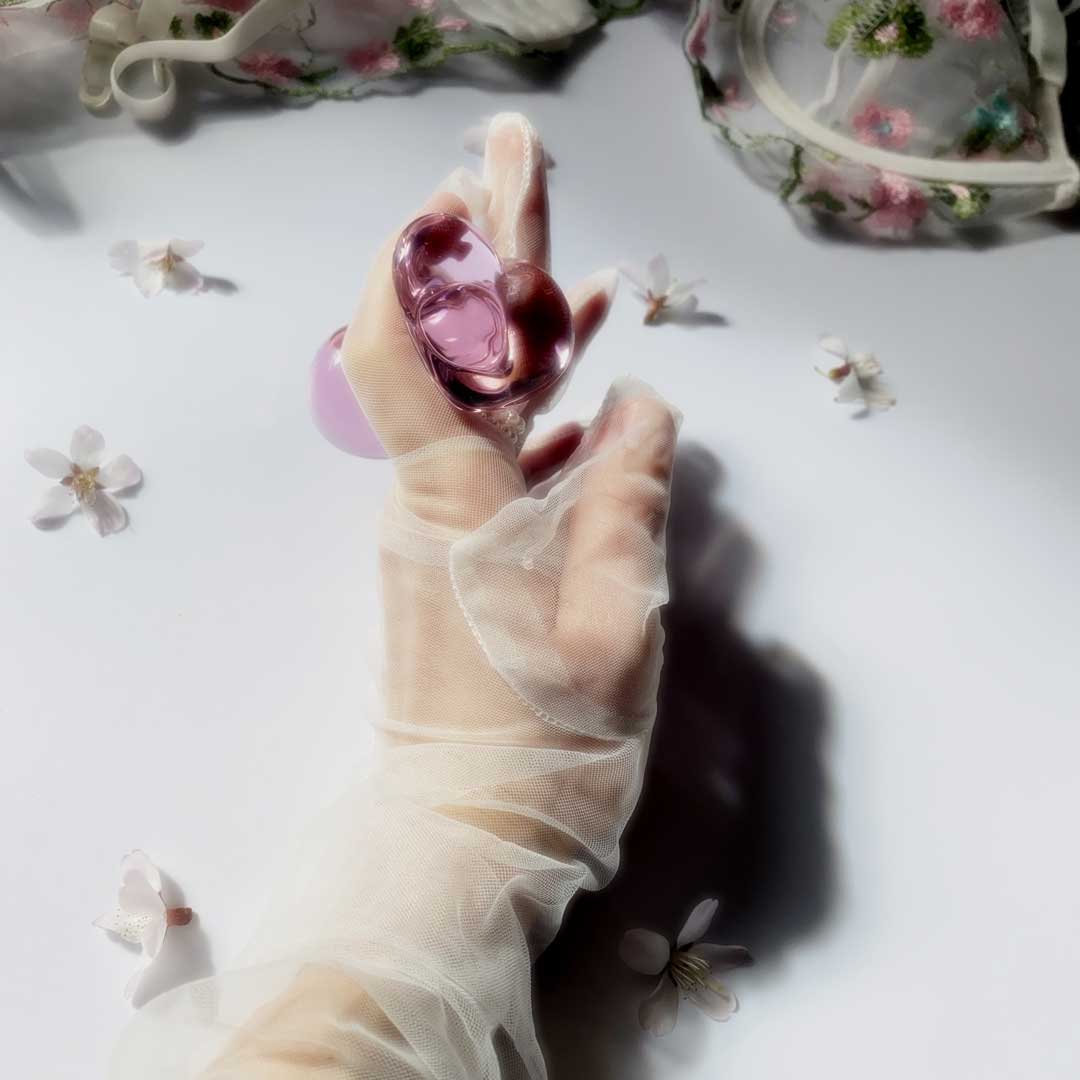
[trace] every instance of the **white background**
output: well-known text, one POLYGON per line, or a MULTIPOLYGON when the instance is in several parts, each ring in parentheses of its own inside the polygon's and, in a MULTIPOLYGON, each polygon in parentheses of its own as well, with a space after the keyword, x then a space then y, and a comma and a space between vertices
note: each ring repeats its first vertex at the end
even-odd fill
POLYGON ((560 407, 561 416, 587 414, 616 373, 644 377, 685 411, 688 494, 675 521, 708 548, 691 602, 708 609, 697 676, 701 741, 669 774, 675 816, 648 831, 659 899, 625 887, 591 923, 587 903, 547 963, 545 1006, 555 1076, 685 1077, 1070 1078, 1080 1069, 1077 819, 1077 451, 1077 238, 1066 223, 1028 228, 1010 245, 881 249, 810 238, 746 178, 701 124, 672 14, 656 13, 610 26, 583 56, 540 81, 484 66, 488 86, 442 77, 418 92, 302 109, 198 106, 157 135, 119 119, 83 118, 62 86, 8 70, 3 83, 8 176, 0 187, 2 358, 0 362, 0 840, 0 1020, 7 1073, 62 1080, 100 1076, 128 1010, 120 991, 135 959, 89 925, 113 900, 120 855, 141 846, 183 885, 199 925, 173 934, 164 982, 228 964, 271 881, 273 855, 313 805, 355 773, 367 755, 366 652, 376 613, 373 522, 387 468, 347 458, 318 439, 306 412, 306 366, 319 340, 348 318, 375 247, 458 162, 463 128, 499 108, 527 110, 558 160, 551 184, 555 274, 568 285, 597 267, 666 251, 677 274, 708 277, 702 303, 730 325, 642 327, 640 307, 625 293, 560 407), (760 954, 757 968, 733 976, 743 1009, 723 1028, 689 1015, 666 1041, 645 1046, 633 1031, 635 985, 613 956, 619 931, 640 921, 669 933, 698 896, 729 891, 720 833, 743 828, 739 806, 756 806, 751 840, 730 842, 757 866, 719 937, 739 936, 760 954), (89 422, 146 471, 125 533, 100 541, 79 518, 40 534, 25 519, 46 481, 21 461, 26 446, 65 446, 75 425, 89 422), (237 288, 145 301, 106 265, 109 242, 172 235, 206 240, 199 268, 237 288), (857 421, 813 371, 815 340, 828 330, 878 354, 900 402, 893 412, 857 421), (711 722, 732 724, 751 776, 768 776, 766 796, 708 771, 711 722), (807 687, 760 707, 776 683, 772 642, 807 687), (732 534, 753 546, 753 560, 726 556, 732 534), (713 491, 703 481, 711 454, 723 472, 713 491), (714 630, 723 662, 706 661, 714 630))

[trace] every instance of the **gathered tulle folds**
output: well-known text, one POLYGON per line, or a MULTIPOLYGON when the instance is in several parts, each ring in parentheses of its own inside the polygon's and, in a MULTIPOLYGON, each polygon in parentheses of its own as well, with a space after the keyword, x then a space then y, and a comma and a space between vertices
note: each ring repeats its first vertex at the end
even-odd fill
MULTIPOLYGON (((667 597, 664 564, 665 482, 634 462, 648 460, 658 399, 643 385, 625 380, 615 385, 579 448, 555 478, 506 502, 475 529, 451 529, 424 498, 423 476, 444 476, 448 459, 475 461, 476 482, 501 483, 492 443, 477 434, 440 438, 401 455, 395 463, 399 487, 384 511, 381 551, 388 664, 383 674, 377 758, 370 772, 311 824, 254 940, 229 971, 154 999, 135 1018, 117 1050, 111 1080, 330 1078, 506 1080, 547 1075, 531 1014, 531 962, 553 937, 573 894, 605 885, 618 866, 619 838, 637 799, 654 716, 662 647, 659 609, 667 597), (610 516, 596 486, 619 470, 610 516), (647 403, 653 419, 639 423, 633 403, 647 403)), ((443 485, 432 485, 431 498, 445 498, 443 485)))

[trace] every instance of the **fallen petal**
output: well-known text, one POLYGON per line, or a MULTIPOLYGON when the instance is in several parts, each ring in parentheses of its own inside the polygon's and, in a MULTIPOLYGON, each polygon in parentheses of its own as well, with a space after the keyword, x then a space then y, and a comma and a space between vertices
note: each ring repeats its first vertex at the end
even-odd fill
POLYGON ((734 994, 726 987, 713 981, 712 985, 692 992, 688 996, 692 1003, 713 1020, 720 1021, 726 1021, 737 1009, 737 1000, 734 994))
POLYGON ((706 960, 713 972, 721 972, 753 964, 753 958, 747 948, 739 946, 703 943, 694 946, 688 950, 689 954, 706 960))
POLYGON ((677 939, 677 948, 699 941, 706 933, 719 907, 719 901, 715 899, 705 899, 696 905, 687 920, 677 939))
POLYGON ((151 298, 159 294, 165 286, 166 274, 159 260, 148 260, 138 262, 133 272, 133 279, 137 287, 144 297, 151 298))
POLYGON ((634 971, 649 975, 657 975, 668 965, 671 951, 669 942, 658 933, 645 929, 635 929, 624 934, 619 946, 619 954, 624 963, 634 971))
POLYGON ((70 489, 59 484, 45 491, 32 513, 30 519, 34 525, 43 528, 66 518, 73 512, 78 504, 70 489))
POLYGON ((104 491, 98 491, 93 505, 83 504, 84 513, 92 526, 101 537, 124 530, 127 523, 127 514, 123 507, 104 491))
POLYGON ((188 259, 197 254, 204 248, 204 241, 198 240, 172 239, 168 246, 172 253, 184 259, 188 259))
POLYGON ((112 267, 123 274, 133 274, 140 259, 139 245, 134 241, 122 241, 111 246, 108 252, 108 257, 112 267))
POLYGON ((120 455, 100 468, 97 478, 102 487, 113 492, 125 490, 138 484, 142 479, 142 472, 128 455, 120 455))
POLYGON ((52 479, 64 479, 71 471, 71 463, 66 456, 55 450, 45 448, 26 450, 24 456, 28 464, 42 474, 52 479))
POLYGON ((674 983, 665 975, 661 979, 653 993, 643 1000, 639 1007, 638 1017, 640 1026, 651 1035, 661 1037, 668 1034, 674 1029, 677 1019, 679 996, 674 983))
POLYGON ((178 292, 188 292, 201 290, 203 283, 202 275, 188 261, 178 261, 168 275, 168 283, 170 288, 178 292))
POLYGON ((649 261, 647 268, 649 288, 654 295, 664 295, 668 290, 671 283, 670 269, 667 258, 662 254, 658 254, 649 261))
POLYGON ((82 469, 91 469, 99 465, 104 452, 105 443, 102 435, 98 431, 88 426, 84 425, 79 427, 73 432, 70 448, 71 461, 82 469))

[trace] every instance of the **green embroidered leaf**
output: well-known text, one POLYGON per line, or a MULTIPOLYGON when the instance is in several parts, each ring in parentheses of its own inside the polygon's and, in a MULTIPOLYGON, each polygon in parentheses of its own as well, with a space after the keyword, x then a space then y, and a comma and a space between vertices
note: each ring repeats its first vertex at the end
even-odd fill
POLYGON ((835 50, 842 45, 849 32, 858 21, 862 10, 862 5, 856 2, 849 4, 841 9, 828 28, 825 40, 826 47, 835 50))
POLYGON ((175 39, 182 39, 184 36, 182 21, 179 16, 173 16, 169 24, 169 32, 171 37, 175 39))
POLYGON ((933 37, 929 30, 925 14, 918 3, 911 2, 900 5, 896 10, 893 17, 899 29, 899 38, 896 50, 908 58, 916 58, 926 55, 932 47, 933 37))
POLYGON ((309 86, 314 86, 337 73, 338 68, 335 67, 307 73, 296 77, 296 81, 309 86))
POLYGON ((415 17, 408 23, 398 28, 392 42, 394 48, 408 63, 416 63, 422 61, 433 51, 443 45, 443 35, 436 27, 433 17, 424 13, 415 17))
POLYGON ((868 212, 873 210, 872 204, 866 200, 858 196, 852 195, 847 196, 851 202, 861 209, 868 212))
POLYGON ((207 39, 218 37, 227 32, 233 24, 233 18, 227 11, 215 9, 208 14, 199 13, 193 17, 193 27, 198 36, 207 39))
POLYGON ((789 175, 781 185, 779 193, 782 202, 787 202, 802 181, 803 149, 802 145, 794 145, 789 165, 790 171, 789 175))
POLYGON ((828 28, 825 43, 831 49, 838 49, 849 40, 853 53, 868 58, 880 58, 895 52, 910 58, 922 57, 931 50, 933 40, 924 11, 916 0, 904 0, 894 5, 875 0, 855 0, 841 9, 828 28))
POLYGON ((960 220, 968 220, 984 213, 990 204, 991 198, 989 190, 982 185, 931 185, 931 192, 935 198, 949 208, 955 217, 960 220))
POLYGON ((821 209, 830 213, 839 214, 845 213, 846 207, 844 202, 825 189, 819 189, 805 195, 797 201, 801 204, 804 204, 816 209, 821 209))

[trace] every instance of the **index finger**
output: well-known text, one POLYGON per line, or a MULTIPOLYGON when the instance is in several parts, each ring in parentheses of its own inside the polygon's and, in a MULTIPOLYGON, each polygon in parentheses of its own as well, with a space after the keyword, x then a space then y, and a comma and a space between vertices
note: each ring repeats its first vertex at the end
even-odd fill
POLYGON ((549 223, 544 149, 539 135, 525 116, 519 113, 500 113, 493 118, 488 129, 484 163, 484 183, 490 192, 489 217, 496 249, 503 257, 524 260, 548 271, 550 265, 549 223))

